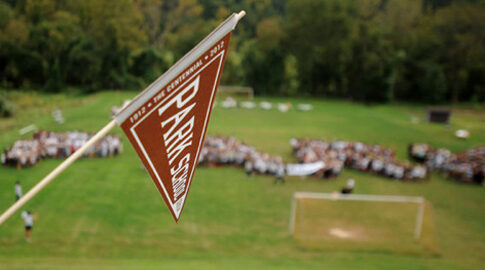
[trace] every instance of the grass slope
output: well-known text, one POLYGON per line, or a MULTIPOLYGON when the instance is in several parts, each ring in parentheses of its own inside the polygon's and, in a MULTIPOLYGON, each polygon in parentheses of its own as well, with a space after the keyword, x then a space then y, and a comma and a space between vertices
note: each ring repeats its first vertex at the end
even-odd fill
MULTIPOLYGON (((382 178, 347 170, 336 180, 325 182, 321 180, 290 178, 286 185, 273 185, 273 178, 256 176, 248 180, 240 169, 224 168, 217 169, 203 168, 197 169, 187 202, 179 224, 175 224, 147 173, 140 168, 140 161, 125 138, 125 153, 119 157, 106 159, 80 160, 61 175, 25 207, 39 214, 33 233, 33 244, 24 243, 23 227, 18 213, 0 228, 0 269, 93 269, 131 269, 135 268, 158 269, 410 269, 481 269, 485 263, 485 193, 483 187, 458 184, 433 173, 430 182, 417 184, 395 182, 382 178), (426 197, 433 205, 441 256, 415 256, 374 251, 312 250, 301 249, 287 233, 290 198, 294 191, 330 192, 340 188, 348 177, 355 177, 357 193, 414 195, 426 197)), ((458 151, 485 142, 485 108, 463 108, 455 110, 450 128, 424 123, 424 106, 366 106, 337 101, 306 100, 294 99, 292 103, 307 102, 313 104, 315 109, 310 113, 291 111, 285 114, 273 111, 214 108, 208 134, 233 135, 264 151, 284 156, 286 160, 292 160, 288 139, 292 137, 310 137, 330 139, 358 140, 368 143, 375 143, 394 148, 399 159, 405 159, 407 143, 424 142, 458 151), (455 139, 452 133, 458 128, 465 128, 471 131, 471 138, 465 142, 455 139), (418 116, 422 122, 413 125, 410 120, 411 116, 418 116)), ((63 131, 73 129, 96 131, 109 121, 109 108, 137 94, 133 92, 104 92, 92 96, 60 95, 38 95, 34 93, 16 93, 17 110, 14 119, 0 119, 0 149, 10 145, 18 138, 18 129, 32 123, 43 129, 63 131), (67 122, 61 126, 55 123, 50 114, 55 107, 60 107, 67 122)), ((46 160, 34 168, 22 170, 0 167, 0 210, 6 209, 14 200, 13 186, 16 180, 22 180, 25 192, 58 164, 59 160, 46 160)), ((283 102, 287 99, 268 99, 273 102, 283 102)), ((117 127, 114 132, 121 134, 121 130, 117 127)))

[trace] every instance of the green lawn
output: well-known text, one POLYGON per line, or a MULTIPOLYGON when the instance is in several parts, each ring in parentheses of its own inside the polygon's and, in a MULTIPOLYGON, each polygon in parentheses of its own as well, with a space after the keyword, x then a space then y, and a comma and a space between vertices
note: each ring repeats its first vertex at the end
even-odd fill
MULTIPOLYGON (((139 269, 450 269, 482 269, 485 262, 485 191, 483 187, 455 183, 434 173, 428 183, 402 183, 348 170, 335 180, 327 181, 312 179, 289 178, 286 185, 274 185, 271 177, 258 176, 248 180, 242 170, 231 168, 198 168, 179 224, 175 224, 147 173, 141 169, 138 158, 126 139, 124 139, 125 152, 116 158, 83 160, 78 161, 27 204, 26 208, 38 214, 33 233, 33 243, 27 245, 23 238, 23 225, 18 213, 0 227, 0 269, 139 269), (378 251, 351 251, 339 249, 311 250, 301 248, 287 232, 291 194, 296 191, 330 192, 340 189, 349 177, 356 178, 356 192, 366 194, 390 194, 423 196, 432 203, 440 255, 409 255, 378 251)), ((288 161, 292 161, 291 150, 288 142, 291 137, 309 137, 330 139, 357 140, 367 143, 377 143, 395 149, 399 159, 405 160, 407 144, 411 142, 427 142, 435 146, 460 151, 485 142, 485 107, 462 107, 455 109, 450 127, 424 123, 425 107, 404 105, 367 106, 339 101, 292 99, 291 103, 312 103, 315 109, 310 112, 291 111, 285 114, 274 111, 214 108, 208 134, 232 135, 269 153, 281 155, 288 161), (471 133, 471 138, 466 141, 455 139, 452 133, 459 128, 467 128, 471 133), (410 123, 412 115, 422 120, 417 124, 410 123)), ((37 95, 33 93, 16 93, 17 110, 14 119, 0 119, 0 149, 18 140, 18 129, 33 123, 43 129, 63 131, 74 129, 96 131, 109 121, 109 110, 112 105, 119 105, 124 99, 136 96, 135 92, 105 92, 91 96, 63 95, 37 95), (62 109, 66 124, 58 126, 50 115, 56 106, 62 109)), ((22 180, 25 192, 58 164, 60 160, 44 160, 36 167, 23 170, 0 168, 0 211, 6 209, 14 200, 13 186, 16 180, 22 180)), ((270 102, 285 102, 289 100, 269 98, 270 102)), ((121 134, 121 130, 117 127, 114 132, 121 134)))

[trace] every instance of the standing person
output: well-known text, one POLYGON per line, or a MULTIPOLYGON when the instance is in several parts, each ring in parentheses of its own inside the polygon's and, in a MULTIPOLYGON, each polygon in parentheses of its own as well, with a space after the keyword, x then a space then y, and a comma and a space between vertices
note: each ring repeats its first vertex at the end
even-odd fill
POLYGON ((31 241, 30 237, 32 228, 33 228, 34 218, 30 211, 23 211, 21 214, 21 216, 24 222, 25 228, 25 240, 30 243, 31 241))
POLYGON ((5 149, 3 153, 1 155, 1 165, 6 165, 7 163, 7 159, 8 151, 5 149))
POLYGON ((250 177, 252 175, 253 165, 251 160, 246 160, 244 165, 247 176, 250 177))
POLYGON ((285 177, 284 179, 285 171, 284 165, 281 164, 277 167, 275 176, 276 176, 274 183, 275 184, 276 184, 281 181, 284 185, 285 181, 285 177))
POLYGON ((23 194, 22 193, 22 187, 20 183, 20 181, 16 181, 15 186, 15 191, 16 201, 20 199, 20 196, 21 198, 23 194))

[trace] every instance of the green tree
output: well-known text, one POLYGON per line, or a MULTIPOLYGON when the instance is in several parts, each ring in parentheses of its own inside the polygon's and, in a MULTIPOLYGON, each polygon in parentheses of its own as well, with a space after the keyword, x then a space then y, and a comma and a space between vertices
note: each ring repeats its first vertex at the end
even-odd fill
POLYGON ((333 0, 304 0, 300 1, 290 0, 287 5, 287 17, 285 46, 287 51, 297 57, 302 91, 318 96, 326 95, 341 96, 345 93, 347 79, 345 72, 351 58, 351 34, 354 21, 352 15, 357 11, 352 2, 333 0))
POLYGON ((0 30, 2 30, 6 27, 9 22, 13 17, 13 12, 10 6, 7 4, 3 2, 0 2, 0 30))
POLYGON ((281 87, 285 77, 285 67, 284 56, 277 46, 267 49, 263 49, 258 46, 260 45, 255 39, 253 42, 245 44, 244 48, 242 48, 243 54, 242 66, 244 67, 244 84, 253 87, 256 94, 268 95, 277 94, 281 87))
POLYGON ((159 77, 163 72, 169 68, 168 60, 160 53, 153 47, 138 51, 131 57, 133 62, 131 66, 131 74, 140 78, 149 83, 153 81, 159 77))
MULTIPOLYGON (((148 34, 148 39, 149 45, 160 51, 164 50, 167 44, 170 35, 178 34, 179 35, 186 33, 188 31, 176 31, 187 25, 191 25, 198 21, 202 13, 203 9, 197 2, 197 0, 182 0, 178 1, 170 0, 137 0, 136 3, 143 15, 143 24, 148 34)), ((191 32, 196 32, 192 30, 191 32)))
POLYGON ((280 26, 280 17, 272 17, 262 20, 256 27, 256 38, 250 42, 246 42, 242 49, 243 57, 241 67, 244 73, 244 83, 253 87, 256 94, 260 94, 267 95, 280 93, 280 91, 285 79, 285 57, 284 53, 281 49, 280 42, 283 36, 283 33, 280 26))
POLYGON ((485 8, 483 5, 459 4, 454 4, 450 6, 439 10, 433 15, 433 31, 437 36, 441 44, 442 49, 437 51, 439 61, 443 68, 447 79, 447 83, 452 101, 466 100, 473 96, 474 89, 484 82, 482 81, 472 81, 473 77, 470 73, 480 73, 485 77, 483 65, 485 61, 485 8))
POLYGON ((354 100, 368 102, 382 102, 389 101, 392 97, 392 89, 394 81, 393 79, 395 64, 393 57, 393 49, 386 38, 379 28, 373 25, 370 26, 364 23, 360 23, 355 39, 352 43, 352 62, 347 72, 349 77, 348 81, 349 89, 348 95, 354 100))

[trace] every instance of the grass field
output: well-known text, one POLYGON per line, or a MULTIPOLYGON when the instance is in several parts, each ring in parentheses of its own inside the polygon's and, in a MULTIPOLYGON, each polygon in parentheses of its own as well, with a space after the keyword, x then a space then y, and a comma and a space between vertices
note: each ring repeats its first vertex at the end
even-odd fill
MULTIPOLYGON (((33 244, 25 243, 23 236, 23 225, 18 213, 0 227, 0 269, 286 269, 483 269, 485 261, 485 191, 483 187, 454 183, 435 173, 426 183, 401 183, 353 171, 347 170, 337 179, 330 181, 311 179, 289 178, 285 185, 274 185, 271 177, 257 176, 248 180, 242 170, 231 168, 198 168, 179 224, 175 224, 147 173, 141 169, 137 156, 125 138, 125 152, 117 158, 80 160, 62 174, 25 207, 38 214, 33 233, 33 244), (432 203, 440 255, 407 255, 375 250, 357 251, 339 249, 311 250, 301 248, 287 232, 291 195, 296 191, 330 192, 340 189, 349 177, 356 178, 356 193, 423 196, 432 203)), ((467 107, 455 108, 450 128, 424 123, 425 108, 420 106, 400 105, 367 106, 338 101, 292 99, 293 103, 312 103, 315 109, 310 112, 291 111, 285 114, 272 111, 215 108, 209 126, 209 134, 232 135, 269 153, 281 155, 288 161, 292 160, 289 142, 290 137, 309 137, 331 139, 358 140, 368 143, 376 143, 396 149, 398 159, 406 159, 406 145, 411 142, 423 142, 457 151, 485 143, 485 107, 467 107), (456 128, 467 128, 471 133, 471 138, 464 142, 453 137, 456 128), (411 123, 412 115, 422 120, 417 124, 411 123)), ((109 110, 112 105, 119 105, 124 99, 134 97, 135 92, 116 92, 112 91, 89 96, 67 95, 37 95, 33 93, 17 93, 13 95, 17 105, 15 117, 10 119, 0 119, 0 149, 18 140, 18 129, 33 123, 43 129, 63 131, 75 129, 86 131, 96 131, 109 121, 109 110), (55 123, 50 114, 57 107, 61 107, 66 123, 62 126, 55 123)), ((14 200, 13 186, 16 180, 22 180, 25 192, 57 165, 60 160, 44 160, 36 167, 23 170, 0 168, 0 210, 5 210, 14 200)), ((289 100, 270 98, 273 103, 289 100)), ((117 127, 114 132, 121 134, 121 130, 117 127)))

